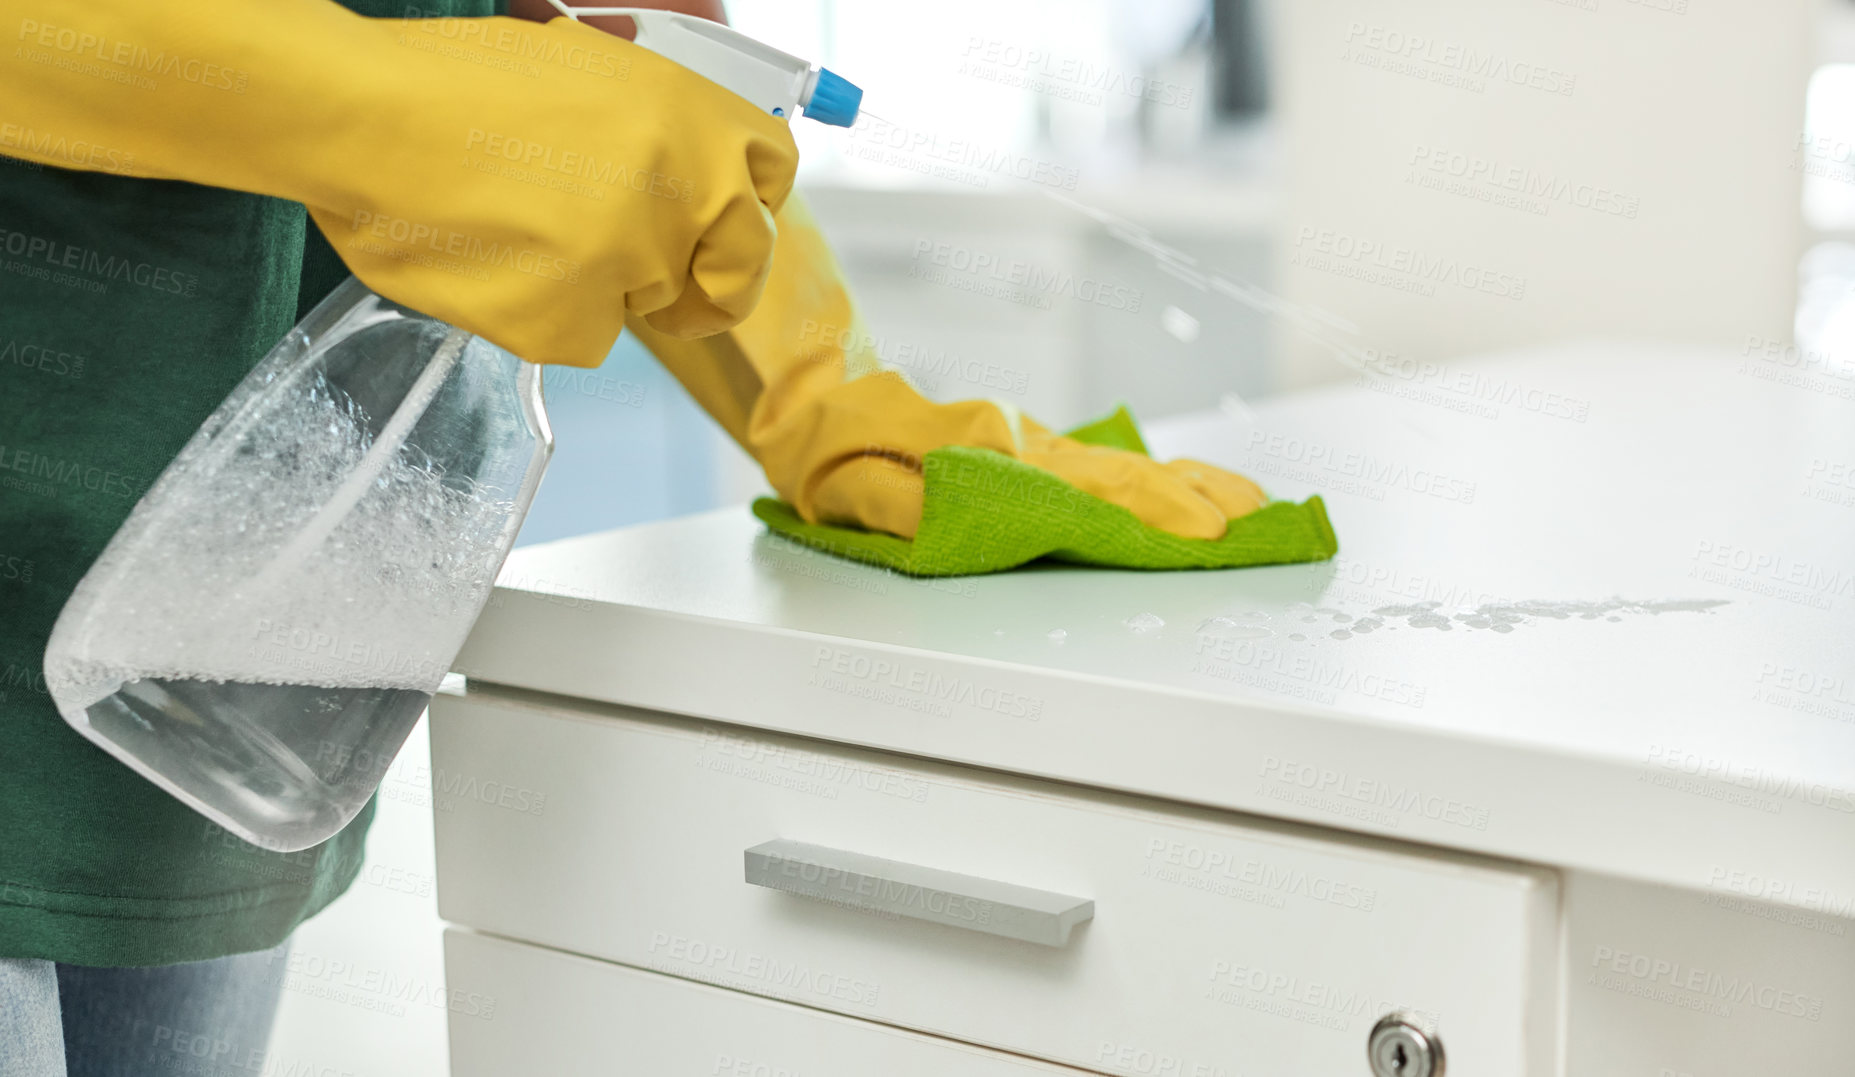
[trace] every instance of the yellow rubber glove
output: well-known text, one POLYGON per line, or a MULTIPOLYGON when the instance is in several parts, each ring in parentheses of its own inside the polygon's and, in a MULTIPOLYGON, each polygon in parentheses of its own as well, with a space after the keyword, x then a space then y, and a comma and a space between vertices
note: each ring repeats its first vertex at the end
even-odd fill
POLYGON ((675 340, 634 317, 629 326, 740 445, 762 465, 773 488, 809 522, 856 525, 912 539, 920 522, 923 488, 920 460, 930 450, 957 444, 997 450, 1054 473, 1082 490, 1128 509, 1145 523, 1185 537, 1215 539, 1224 534, 1228 520, 1262 507, 1266 495, 1248 479, 1193 460, 1159 462, 1137 453, 1085 445, 1056 435, 1007 406, 978 401, 936 405, 920 396, 898 373, 881 369, 857 320, 837 265, 800 197, 789 199, 780 215, 772 272, 760 306, 731 331, 701 340, 675 340))
POLYGON ((0 52, 0 153, 53 165, 207 184, 303 201, 355 275, 387 297, 481 335, 530 360, 588 366, 601 362, 631 312, 668 335, 717 333, 746 316, 760 297, 773 244, 773 214, 789 192, 798 156, 787 125, 702 77, 633 44, 563 18, 544 25, 505 18, 406 20, 365 19, 327 0, 59 0, 4 0, 10 40, 0 52))

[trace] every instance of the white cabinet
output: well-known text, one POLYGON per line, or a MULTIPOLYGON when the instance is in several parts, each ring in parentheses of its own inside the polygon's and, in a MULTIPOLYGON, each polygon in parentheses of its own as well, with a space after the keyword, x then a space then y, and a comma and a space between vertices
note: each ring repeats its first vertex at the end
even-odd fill
POLYGON ((1198 573, 1116 572, 1056 565, 959 580, 913 581, 772 538, 742 509, 668 521, 517 551, 457 663, 470 688, 433 703, 441 912, 458 925, 864 1021, 1096 1072, 1147 1077, 1364 1077, 1369 1026, 1393 1007, 1436 1022, 1454 1077, 1662 1077, 1844 1073, 1855 1054, 1855 713, 1850 622, 1855 513, 1805 479, 1855 455, 1845 401, 1781 379, 1769 358, 1592 344, 1449 368, 1453 398, 1430 401, 1343 389, 1261 406, 1252 425, 1209 413, 1149 429, 1155 450, 1252 471, 1279 496, 1324 495, 1343 546, 1333 563, 1198 573), (779 890, 747 883, 745 853, 778 840, 784 850, 797 881, 779 890), (1588 404, 1582 419, 1532 409, 1533 387, 1588 404), (1464 381, 1498 389, 1491 416, 1458 412, 1464 381), (1473 502, 1438 497, 1437 473, 1473 480, 1473 502))

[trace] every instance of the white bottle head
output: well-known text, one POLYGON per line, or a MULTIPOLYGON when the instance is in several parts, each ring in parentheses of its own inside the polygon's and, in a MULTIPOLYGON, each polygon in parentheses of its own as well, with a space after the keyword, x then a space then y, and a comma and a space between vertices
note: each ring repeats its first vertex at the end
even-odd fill
POLYGON ((796 113, 827 124, 849 127, 856 121, 863 91, 833 72, 770 47, 725 25, 682 13, 627 7, 573 7, 560 0, 549 0, 558 11, 575 20, 585 16, 622 16, 630 18, 636 27, 634 43, 674 61, 745 98, 771 115, 788 119, 796 113))

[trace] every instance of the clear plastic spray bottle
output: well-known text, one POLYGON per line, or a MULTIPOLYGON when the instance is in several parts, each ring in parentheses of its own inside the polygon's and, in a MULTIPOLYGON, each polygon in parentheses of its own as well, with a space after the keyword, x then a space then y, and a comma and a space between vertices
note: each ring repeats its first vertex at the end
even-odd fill
MULTIPOLYGON (((484 606, 539 485, 552 448, 539 369, 480 338, 379 296, 351 277, 273 348, 205 422, 138 504, 65 604, 46 649, 46 684, 61 714, 77 731, 211 820, 256 845, 289 852, 321 843, 346 825, 373 794, 484 606)), ((553 2, 568 16, 621 14, 634 20, 637 44, 677 61, 785 119, 797 112, 841 127, 855 121, 862 92, 841 78, 720 25, 680 14, 633 8, 573 9, 553 2)))

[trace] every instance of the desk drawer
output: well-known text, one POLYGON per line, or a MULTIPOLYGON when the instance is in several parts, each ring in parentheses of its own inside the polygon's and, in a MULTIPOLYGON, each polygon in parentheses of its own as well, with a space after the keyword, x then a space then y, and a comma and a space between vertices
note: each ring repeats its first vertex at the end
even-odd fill
POLYGON ((611 1077, 615 1074, 645 1077, 1066 1077, 1087 1077, 1081 1072, 616 965, 453 929, 446 932, 447 986, 495 1003, 489 1018, 454 1012, 450 1025, 451 1077, 611 1077))
POLYGON ((456 924, 1103 1072, 1213 1077, 1364 1074, 1367 1034, 1385 1012, 1406 1009, 1437 1025, 1453 1072, 1488 1077, 1542 1077, 1555 1071, 1557 883, 1552 873, 1493 861, 619 708, 474 688, 469 696, 434 699, 432 731, 441 915, 456 924), (898 861, 894 888, 860 856, 898 861), (1049 917, 1067 916, 1067 939, 1049 917))

